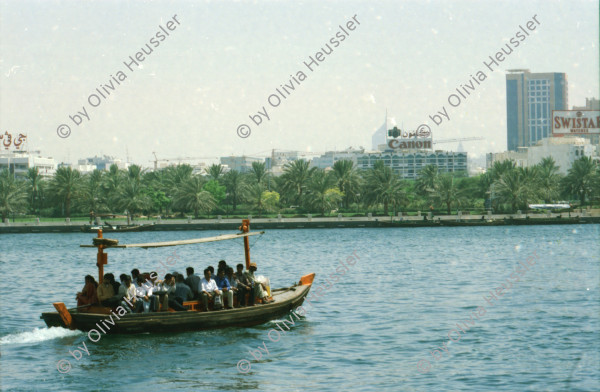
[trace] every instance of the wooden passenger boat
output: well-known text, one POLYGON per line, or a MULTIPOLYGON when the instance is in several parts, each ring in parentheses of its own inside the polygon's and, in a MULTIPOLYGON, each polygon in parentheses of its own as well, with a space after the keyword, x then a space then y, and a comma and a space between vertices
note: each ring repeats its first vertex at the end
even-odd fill
MULTIPOLYGON (((261 304, 259 299, 257 305, 216 311, 201 311, 199 301, 188 301, 183 304, 189 310, 176 312, 172 310, 160 312, 121 314, 110 308, 99 306, 82 307, 69 309, 62 303, 53 303, 57 312, 43 312, 41 317, 49 327, 57 326, 85 331, 100 330, 111 333, 169 332, 212 329, 236 326, 242 327, 261 324, 284 315, 302 304, 311 287, 315 274, 311 273, 300 278, 299 282, 292 286, 271 290, 272 302, 261 304)), ((240 233, 188 240, 164 242, 120 245, 113 240, 103 239, 101 229, 93 245, 81 245, 81 247, 98 247, 97 262, 100 284, 103 278, 103 268, 107 263, 107 255, 103 250, 113 248, 131 248, 135 247, 150 248, 191 244, 243 238, 246 264, 246 270, 250 267, 249 236, 265 234, 262 232, 249 232, 249 220, 243 220, 240 233)))
POLYGON ((105 233, 112 232, 134 232, 150 230, 155 223, 150 224, 136 225, 113 225, 109 224, 99 225, 84 225, 80 228, 84 232, 91 233, 95 233, 99 230, 101 230, 105 233))

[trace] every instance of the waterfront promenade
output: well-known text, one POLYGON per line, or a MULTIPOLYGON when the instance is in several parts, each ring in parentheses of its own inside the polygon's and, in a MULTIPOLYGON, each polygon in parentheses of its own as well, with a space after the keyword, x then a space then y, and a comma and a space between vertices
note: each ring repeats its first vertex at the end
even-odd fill
MULTIPOLYGON (((250 216, 252 230, 275 229, 330 228, 352 228, 365 227, 374 228, 397 227, 434 227, 524 225, 575 224, 600 223, 600 210, 585 210, 581 212, 564 213, 530 214, 441 215, 430 218, 428 214, 412 216, 403 216, 387 217, 381 216, 347 217, 338 216, 332 217, 272 218, 255 218, 250 216)), ((241 218, 229 219, 218 217, 211 219, 156 219, 135 221, 134 224, 143 225, 143 231, 174 231, 197 230, 237 230, 241 222, 241 218)), ((68 221, 62 222, 7 222, 0 224, 0 234, 17 233, 64 233, 81 232, 83 227, 90 222, 84 221, 68 221)), ((109 224, 119 226, 127 224, 125 220, 111 220, 109 224)))

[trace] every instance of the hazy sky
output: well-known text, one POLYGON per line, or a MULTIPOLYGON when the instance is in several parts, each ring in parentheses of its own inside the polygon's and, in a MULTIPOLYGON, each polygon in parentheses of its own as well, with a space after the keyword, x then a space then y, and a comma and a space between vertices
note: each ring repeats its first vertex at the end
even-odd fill
MULTIPOLYGON (((431 126, 434 139, 480 136, 485 140, 463 143, 471 157, 506 150, 505 70, 525 67, 534 72, 566 72, 569 85, 569 106, 585 104, 585 97, 599 97, 599 1, 256 1, 169 1, 1 1, 0 6, 0 133, 28 133, 29 147, 61 161, 75 162, 79 158, 103 154, 125 158, 127 148, 131 161, 150 167, 153 150, 161 158, 265 154, 270 148, 319 152, 353 146, 370 148, 372 134, 383 122, 386 110, 401 128, 412 129, 425 122, 431 126), (536 15, 540 24, 492 73, 484 64, 536 15), (447 97, 479 71, 487 76, 458 107, 450 107, 447 97), (329 43, 333 50, 312 72, 303 64, 329 43), (131 72, 124 63, 148 44, 154 50, 131 72), (355 15, 358 23, 335 49, 330 41, 355 15), (450 117, 437 127, 428 117, 444 107, 450 117), (278 88, 287 97, 276 107, 270 106, 268 99, 278 88), (265 106, 268 116, 258 127, 249 119, 265 106), (235 130, 241 123, 251 126, 251 136, 241 139, 235 130), (57 136, 58 125, 69 124, 72 133, 67 139, 57 136), (80 111, 88 115, 78 127, 69 117, 80 111), (306 79, 289 82, 300 70, 306 79), (295 87, 286 94, 281 87, 285 84, 295 87), (170 33, 165 36, 159 25, 170 33)), ((439 144, 438 148, 457 149, 455 144, 439 144)))

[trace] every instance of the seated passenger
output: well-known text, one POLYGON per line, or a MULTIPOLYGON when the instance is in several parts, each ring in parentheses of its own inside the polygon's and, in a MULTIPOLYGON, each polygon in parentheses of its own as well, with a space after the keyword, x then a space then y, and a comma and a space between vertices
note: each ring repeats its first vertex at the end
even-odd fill
MULTIPOLYGON (((236 267, 238 271, 234 275, 237 282, 236 286, 238 290, 238 306, 246 306, 246 293, 250 293, 250 297, 252 294, 252 285, 249 279, 244 273, 244 265, 239 263, 236 267)), ((255 299, 251 298, 248 300, 248 304, 253 304, 255 299)))
POLYGON ((115 294, 110 278, 110 274, 105 274, 103 278, 102 284, 97 287, 97 292, 98 302, 103 306, 111 307, 116 307, 119 303, 115 301, 109 301, 115 294))
POLYGON ((140 275, 140 273, 138 269, 136 268, 131 270, 131 276, 133 285, 137 288, 138 286, 138 278, 140 275))
POLYGON ((77 293, 76 297, 77 301, 77 306, 90 305, 98 303, 97 292, 97 287, 98 285, 94 278, 90 275, 86 275, 84 279, 85 283, 84 287, 81 292, 77 293))
POLYGON ((249 271, 246 271, 245 274, 251 284, 252 290, 249 301, 249 306, 254 306, 254 301, 257 297, 261 299, 264 303, 269 303, 275 300, 268 300, 268 294, 264 285, 256 280, 254 273, 257 269, 256 263, 250 263, 250 267, 249 271))
POLYGON ((228 266, 225 271, 225 276, 230 283, 233 293, 234 296, 236 296, 238 304, 237 307, 240 307, 240 290, 238 289, 238 285, 239 281, 235 275, 233 269, 233 268, 228 266))
POLYGON ((200 292, 203 304, 203 309, 208 312, 208 305, 209 301, 219 298, 219 300, 214 302, 215 309, 222 305, 222 294, 218 288, 215 280, 211 278, 211 272, 209 268, 204 269, 204 277, 201 281, 198 291, 200 292))
POLYGON ((153 290, 153 286, 151 283, 145 282, 143 276, 139 275, 137 282, 136 295, 137 299, 135 308, 134 313, 142 312, 147 313, 156 309, 158 304, 158 298, 152 294, 153 290))
POLYGON ((116 281, 116 280, 115 276, 111 273, 108 274, 112 287, 113 285, 113 290, 115 294, 115 296, 118 292, 120 287, 120 283, 116 281))
MULTIPOLYGON (((230 283, 225 276, 225 269, 219 269, 215 281, 217 285, 218 289, 222 290, 223 295, 227 300, 227 309, 233 309, 233 291, 230 283)), ((225 304, 222 305, 225 306, 225 304)))
POLYGON ((184 281, 184 275, 178 274, 176 278, 175 298, 179 299, 181 303, 192 300, 194 296, 191 289, 184 281))
MULTIPOLYGON (((243 264, 239 263, 236 267, 237 271, 234 275, 235 280, 236 284, 238 299, 238 306, 242 307, 246 306, 246 302, 245 298, 247 293, 252 293, 252 289, 251 284, 248 278, 243 271, 243 264)), ((253 304, 253 297, 248 302, 253 304)))
POLYGON ((133 312, 136 306, 137 299, 136 296, 136 287, 132 284, 130 275, 122 274, 120 276, 121 283, 122 283, 119 289, 119 297, 122 293, 123 295, 120 305, 129 312, 133 312))
POLYGON ((160 283, 159 287, 159 291, 161 294, 162 311, 168 311, 169 306, 176 311, 187 311, 186 307, 183 307, 181 303, 176 300, 175 295, 176 286, 175 279, 172 274, 169 273, 165 275, 165 279, 160 283))
POLYGON ((185 279, 185 283, 190 287, 194 296, 194 299, 198 299, 199 297, 198 287, 200 283, 201 279, 198 275, 194 274, 194 268, 192 267, 188 267, 187 269, 186 267, 187 278, 185 279))

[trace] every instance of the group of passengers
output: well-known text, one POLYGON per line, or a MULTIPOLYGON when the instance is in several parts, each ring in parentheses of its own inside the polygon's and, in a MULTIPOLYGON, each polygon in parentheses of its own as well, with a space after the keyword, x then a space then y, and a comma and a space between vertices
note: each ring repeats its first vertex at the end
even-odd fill
POLYGON ((212 266, 207 267, 203 272, 203 278, 194 273, 194 267, 186 268, 187 278, 176 272, 166 274, 163 280, 159 280, 156 272, 142 273, 136 268, 131 271, 131 275, 123 274, 119 276, 120 283, 116 281, 112 273, 104 274, 102 283, 98 284, 90 274, 85 277, 85 285, 82 291, 76 294, 77 306, 101 305, 112 308, 121 306, 129 312, 136 313, 158 312, 162 304, 162 311, 166 311, 170 308, 176 311, 186 311, 183 302, 195 300, 201 302, 203 311, 209 311, 209 303, 216 311, 223 308, 230 309, 234 307, 234 295, 237 299, 237 307, 246 307, 246 294, 248 298, 248 306, 255 306, 255 298, 260 298, 262 303, 268 303, 274 300, 270 299, 265 284, 257 280, 254 273, 257 269, 256 263, 250 263, 250 268, 244 273, 242 264, 237 264, 235 273, 232 267, 228 266, 225 260, 219 261, 216 277, 212 266))

